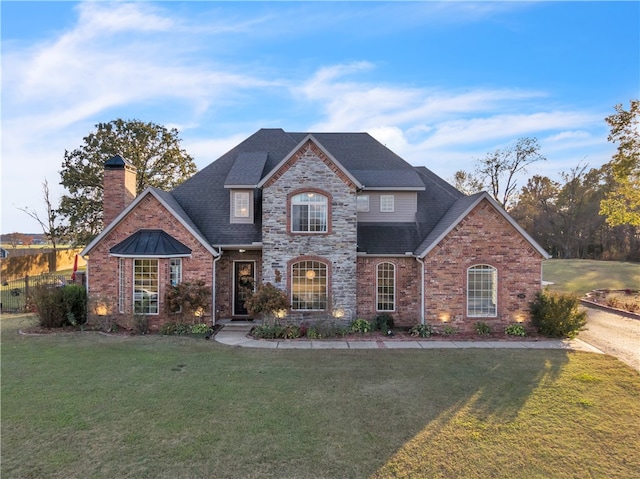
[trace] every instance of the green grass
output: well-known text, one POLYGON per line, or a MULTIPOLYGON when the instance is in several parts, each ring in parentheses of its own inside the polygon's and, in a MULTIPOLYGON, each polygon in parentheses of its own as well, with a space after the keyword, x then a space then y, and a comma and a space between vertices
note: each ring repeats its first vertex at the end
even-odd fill
POLYGON ((555 283, 548 288, 553 291, 577 293, 575 294, 582 295, 594 289, 638 289, 640 285, 640 263, 589 260, 558 260, 554 259, 543 262, 543 280, 555 283))
POLYGON ((16 331, 34 321, 30 316, 2 317, 2 477, 57 478, 264 478, 414 477, 515 478, 586 477, 627 478, 640 476, 640 402, 640 375, 611 356, 553 350, 276 350, 227 347, 213 341, 161 336, 109 337, 93 333, 75 333, 25 338, 16 331))

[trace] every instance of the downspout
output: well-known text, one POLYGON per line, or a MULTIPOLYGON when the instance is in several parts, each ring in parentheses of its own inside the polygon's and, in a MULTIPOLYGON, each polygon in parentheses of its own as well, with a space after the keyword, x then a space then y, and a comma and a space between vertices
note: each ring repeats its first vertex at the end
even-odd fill
POLYGON ((86 325, 89 321, 89 297, 90 299, 89 290, 89 261, 87 257, 87 255, 82 256, 82 257, 85 261, 86 265, 85 270, 85 285, 86 303, 86 307, 87 311, 85 311, 86 315, 85 319, 85 323, 86 325))
POLYGON ((421 264, 421 309, 420 313, 421 323, 423 326, 425 323, 425 266, 424 261, 421 261, 419 257, 416 256, 416 261, 421 264))
POLYGON ((212 275, 212 326, 215 326, 216 316, 216 263, 221 259, 222 251, 221 246, 218 250, 218 255, 214 258, 213 262, 212 275))

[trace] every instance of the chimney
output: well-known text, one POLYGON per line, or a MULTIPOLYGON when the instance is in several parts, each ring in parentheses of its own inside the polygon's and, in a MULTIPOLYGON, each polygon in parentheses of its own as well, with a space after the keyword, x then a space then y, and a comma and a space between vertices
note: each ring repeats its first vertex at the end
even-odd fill
POLYGON ((136 171, 135 167, 120 155, 116 155, 104 163, 103 190, 103 226, 105 227, 111 223, 133 200, 136 196, 136 171))

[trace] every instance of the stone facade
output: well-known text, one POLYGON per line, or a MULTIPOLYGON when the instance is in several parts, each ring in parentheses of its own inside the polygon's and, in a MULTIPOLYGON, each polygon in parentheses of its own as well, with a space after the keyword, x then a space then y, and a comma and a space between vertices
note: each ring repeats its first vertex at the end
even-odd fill
MULTIPOLYGON (((343 172, 313 142, 307 142, 266 183, 263 190, 262 219, 262 239, 263 249, 262 266, 263 282, 270 282, 291 295, 291 265, 297 261, 310 260, 319 261, 327 266, 329 309, 342 309, 345 313, 345 320, 356 313, 356 264, 357 232, 356 187, 343 172), (320 193, 328 198, 328 225, 326 233, 296 233, 291 231, 290 198, 301 192, 320 193)), ((292 317, 300 317, 292 312, 292 317)))

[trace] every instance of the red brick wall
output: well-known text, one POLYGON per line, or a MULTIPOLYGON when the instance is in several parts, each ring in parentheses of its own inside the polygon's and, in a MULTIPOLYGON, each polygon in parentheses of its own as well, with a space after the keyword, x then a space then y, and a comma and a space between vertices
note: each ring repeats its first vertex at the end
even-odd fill
POLYGON ((105 186, 103 189, 103 223, 106 227, 136 198, 136 172, 134 168, 127 166, 121 169, 105 169, 104 172, 103 182, 105 186))
POLYGON ((443 324, 445 320, 454 327, 462 331, 473 331, 476 321, 484 321, 496 330, 516 321, 529 321, 528 306, 541 286, 541 267, 543 258, 487 200, 483 201, 425 257, 426 281, 426 321, 431 324, 443 324), (498 280, 497 318, 484 318, 466 317, 466 293, 467 271, 469 267, 478 264, 486 264, 497 268, 498 280), (523 293, 524 298, 517 297, 523 293))
POLYGON ((392 315, 396 326, 410 327, 420 322, 421 294, 420 282, 421 274, 420 264, 412 257, 408 258, 396 257, 366 257, 360 256, 357 261, 357 276, 358 280, 357 289, 357 306, 356 317, 370 320, 381 312, 376 311, 377 305, 377 283, 376 279, 377 265, 383 262, 389 262, 395 265, 396 292, 395 299, 395 311, 387 312, 392 315))
POLYGON ((246 251, 242 254, 237 250, 224 250, 221 259, 216 263, 216 319, 221 319, 231 318, 233 314, 233 266, 235 261, 255 261, 255 268, 254 272, 257 284, 262 283, 262 255, 261 251, 246 251))
MULTIPOLYGON (((96 246, 92 249, 89 256, 88 269, 89 292, 91 306, 101 301, 107 307, 108 313, 122 326, 130 325, 132 317, 133 275, 133 259, 126 257, 125 313, 118 313, 118 272, 119 258, 109 255, 109 249, 140 229, 162 229, 192 250, 191 258, 182 258, 182 281, 203 280, 208 287, 212 287, 212 277, 213 257, 156 198, 149 194, 96 246)), ((150 330, 157 330, 165 322, 172 319, 164 307, 169 278, 169 259, 159 259, 159 315, 147 315, 150 330)), ((95 322, 99 319, 95 311, 90 306, 90 320, 95 322)), ((205 321, 211 321, 212 313, 209 307, 205 317, 205 321)))

